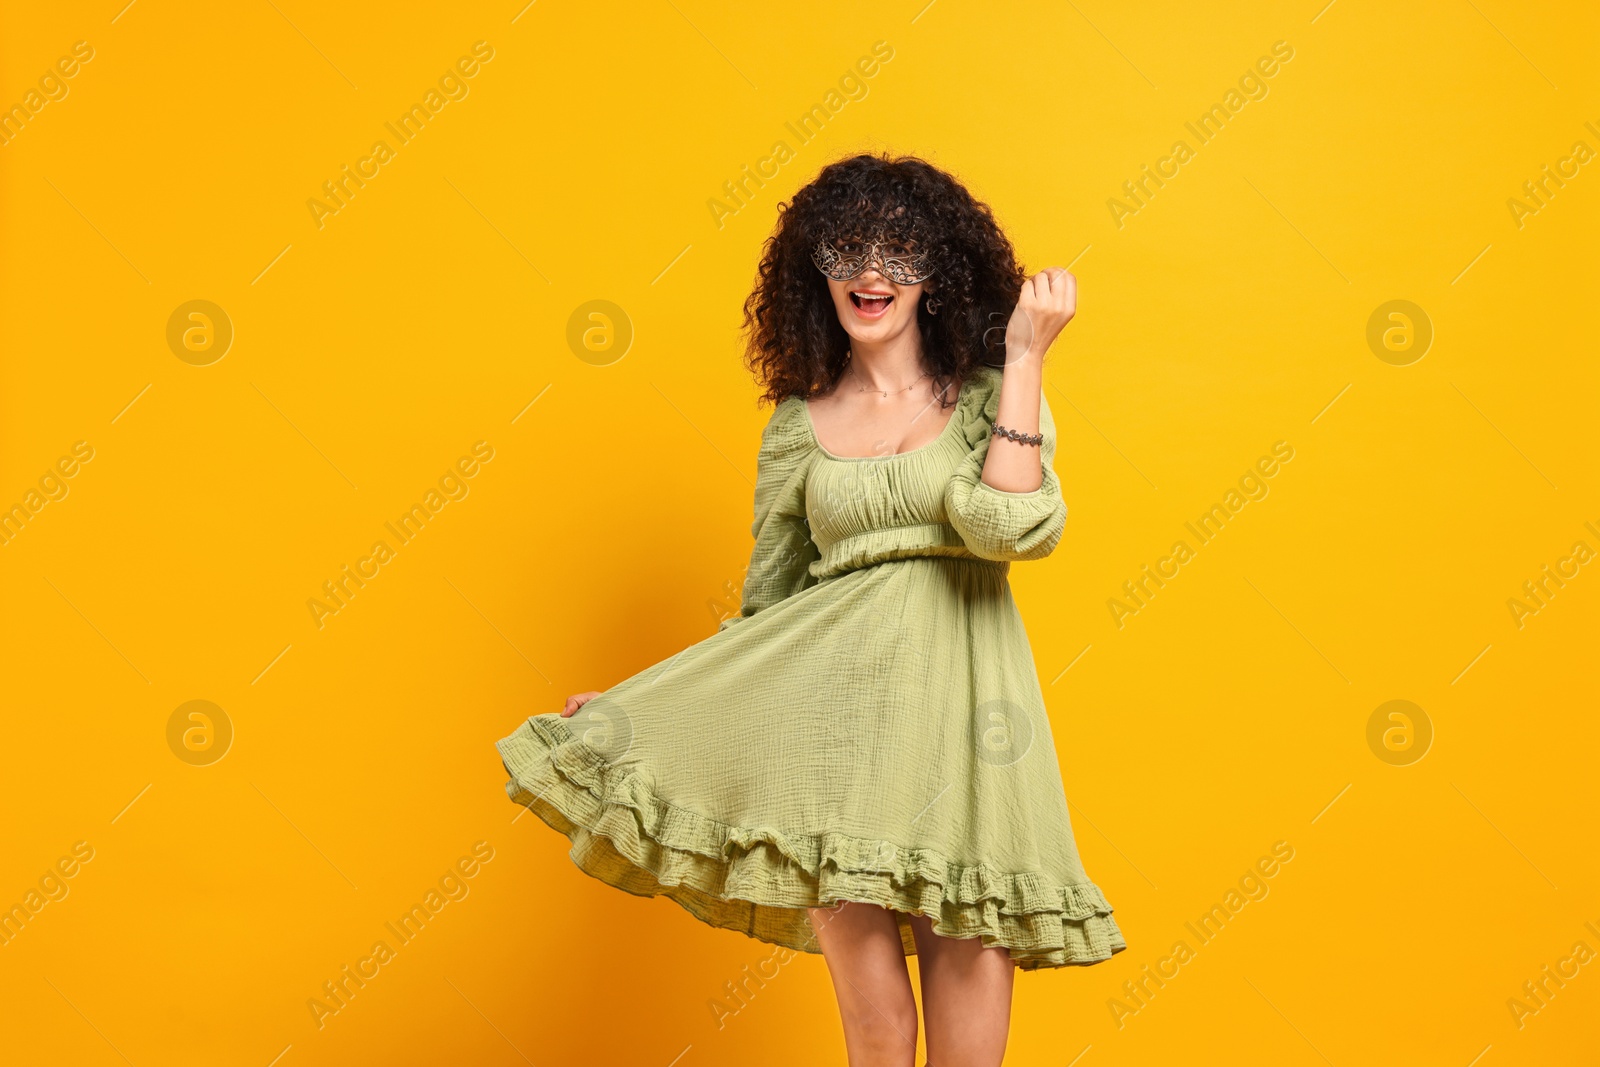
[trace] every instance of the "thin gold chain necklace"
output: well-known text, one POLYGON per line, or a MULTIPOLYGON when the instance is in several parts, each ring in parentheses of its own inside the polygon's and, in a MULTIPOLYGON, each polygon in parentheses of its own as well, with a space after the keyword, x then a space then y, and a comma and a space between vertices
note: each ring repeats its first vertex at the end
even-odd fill
MULTIPOLYGON (((904 388, 892 391, 886 391, 866 386, 859 387, 857 392, 870 391, 876 391, 886 398, 892 394, 904 393, 915 387, 922 379, 929 378, 930 374, 924 373, 904 388)), ((853 376, 859 377, 854 370, 855 364, 851 359, 850 372, 853 376)))

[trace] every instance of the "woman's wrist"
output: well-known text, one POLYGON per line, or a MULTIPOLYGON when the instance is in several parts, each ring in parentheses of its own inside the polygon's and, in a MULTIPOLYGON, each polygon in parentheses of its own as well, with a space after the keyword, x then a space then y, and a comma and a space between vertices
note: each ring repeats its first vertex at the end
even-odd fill
POLYGON ((1018 395, 1022 395, 1030 389, 1042 392, 1042 355, 1030 354, 1014 360, 1008 360, 1002 369, 1002 389, 1009 388, 1014 389, 1018 395))

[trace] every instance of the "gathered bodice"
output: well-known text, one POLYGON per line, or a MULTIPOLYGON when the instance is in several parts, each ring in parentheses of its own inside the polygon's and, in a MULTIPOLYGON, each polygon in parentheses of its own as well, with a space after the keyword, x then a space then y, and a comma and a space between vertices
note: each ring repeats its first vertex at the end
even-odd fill
POLYGON ((742 591, 740 614, 719 624, 724 629, 820 582, 886 561, 922 557, 963 560, 1006 574, 1011 562, 1049 556, 1061 539, 1067 513, 1059 479, 1052 466, 1056 430, 1050 407, 1041 395, 1039 420, 1043 479, 1037 490, 1008 492, 984 483, 982 474, 998 409, 1002 370, 981 366, 963 384, 953 412, 937 439, 919 448, 888 456, 848 457, 831 454, 818 442, 804 398, 794 394, 779 401, 764 431, 758 457, 752 536, 756 539, 742 591))
POLYGON ((810 574, 818 580, 888 560, 920 556, 959 557, 1006 568, 1006 562, 985 560, 973 553, 947 516, 944 490, 969 451, 956 412, 935 441, 904 453, 878 457, 836 457, 817 446, 806 475, 805 517, 820 557, 809 565, 810 574))

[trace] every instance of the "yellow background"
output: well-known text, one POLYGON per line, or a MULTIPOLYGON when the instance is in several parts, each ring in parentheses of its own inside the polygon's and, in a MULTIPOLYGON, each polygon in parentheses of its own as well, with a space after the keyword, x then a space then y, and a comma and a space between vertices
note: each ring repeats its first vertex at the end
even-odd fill
POLYGON ((755 5, 720 2, 338 5, 272 0, 222 6, 113 1, 8 9, 0 49, 6 107, 82 39, 95 55, 0 153, 4 200, 2 503, 18 503, 78 440, 95 454, 0 552, 5 649, 2 904, 18 901, 80 840, 95 853, 0 953, 0 1061, 96 1064, 808 1064, 843 1060, 825 963, 797 957, 720 1027, 708 1003, 772 948, 584 878, 566 858, 563 839, 507 801, 494 740, 576 691, 604 688, 710 634, 746 564, 757 436, 767 416, 739 362, 738 312, 778 202, 839 154, 879 148, 924 154, 992 203, 1030 268, 1073 263, 1081 310, 1045 365, 1071 519, 1053 557, 1014 568, 1087 869, 1114 904, 1129 949, 1096 967, 1019 975, 1009 1064, 1577 1064, 1596 1047, 1600 964, 1591 961, 1519 1029, 1506 1002, 1600 928, 1594 654, 1600 575, 1592 562, 1519 629, 1506 602, 1581 539, 1599 550, 1592 314, 1598 174, 1592 161, 1519 229, 1506 202, 1600 125, 1592 8, 1479 1, 1422 4, 912 3, 755 5), (1120 630, 1106 605, 1280 439, 1296 450, 1269 487, 1120 630), (320 630, 305 606, 479 440, 495 457, 320 630), (307 1005, 480 840, 494 851, 454 900, 320 1030, 307 1005), (495 57, 321 229, 306 206, 481 39, 495 57), (1424 308, 1436 337, 1420 362, 1393 367, 1366 345, 1367 318, 1393 298, 1424 308), (224 359, 195 367, 167 347, 168 317, 194 298, 220 305, 236 332, 224 359), (636 332, 625 357, 600 367, 568 348, 568 316, 595 298, 623 307, 636 332), (193 767, 167 746, 167 720, 188 700, 213 701, 236 733, 223 760, 193 767), (1421 761, 1395 767, 1367 747, 1368 718, 1394 698, 1423 708, 1435 737, 1421 761), (1281 39, 1295 53, 1209 145, 1184 130, 1281 39), (1295 854, 1209 945, 1186 932, 1278 840, 1295 854), (808 145, 785 130, 880 40, 894 54, 808 145), (1119 229, 1106 202, 1182 137, 1196 157, 1119 229), (782 138, 795 158, 719 229, 706 203, 782 138), (1107 1003, 1184 939, 1195 957, 1120 1028, 1107 1003))

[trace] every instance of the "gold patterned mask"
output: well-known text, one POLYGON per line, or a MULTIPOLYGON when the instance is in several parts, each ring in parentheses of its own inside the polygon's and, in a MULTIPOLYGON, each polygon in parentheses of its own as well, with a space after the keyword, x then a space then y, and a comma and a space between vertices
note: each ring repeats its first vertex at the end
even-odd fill
POLYGON ((896 284, 911 285, 924 281, 934 273, 931 256, 918 251, 908 242, 879 233, 865 239, 857 237, 836 237, 819 241, 813 252, 813 260, 819 271, 832 280, 845 281, 856 278, 872 266, 896 284))

